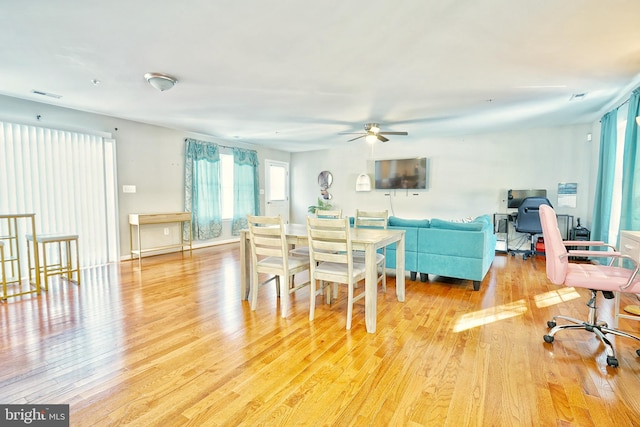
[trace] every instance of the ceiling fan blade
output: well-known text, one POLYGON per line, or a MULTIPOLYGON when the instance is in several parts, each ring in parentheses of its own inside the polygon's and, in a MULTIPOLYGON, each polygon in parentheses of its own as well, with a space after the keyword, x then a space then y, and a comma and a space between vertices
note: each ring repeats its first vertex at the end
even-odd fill
POLYGON ((361 132, 339 132, 338 135, 346 135, 353 134, 362 135, 366 135, 365 133, 361 132))
POLYGON ((351 142, 358 139, 363 138, 367 135, 362 135, 360 136, 359 136, 355 138, 349 140, 346 142, 351 142))
POLYGON ((376 135, 377 139, 381 141, 382 142, 386 142, 390 140, 386 138, 379 133, 379 134, 376 135))
POLYGON ((405 132, 379 132, 379 134, 394 135, 408 135, 408 132, 404 131, 405 132))

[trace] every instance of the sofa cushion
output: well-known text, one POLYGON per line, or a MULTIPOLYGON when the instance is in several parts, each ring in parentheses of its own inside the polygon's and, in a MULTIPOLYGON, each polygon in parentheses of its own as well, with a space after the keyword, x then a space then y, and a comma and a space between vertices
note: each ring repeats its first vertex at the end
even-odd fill
POLYGON ((389 226, 398 227, 408 227, 427 228, 431 225, 429 219, 407 219, 399 218, 394 216, 390 216, 388 222, 389 220, 389 226))
POLYGON ((475 221, 467 223, 453 222, 434 218, 431 221, 431 228, 442 229, 456 230, 465 231, 481 231, 485 227, 485 223, 482 221, 475 221))

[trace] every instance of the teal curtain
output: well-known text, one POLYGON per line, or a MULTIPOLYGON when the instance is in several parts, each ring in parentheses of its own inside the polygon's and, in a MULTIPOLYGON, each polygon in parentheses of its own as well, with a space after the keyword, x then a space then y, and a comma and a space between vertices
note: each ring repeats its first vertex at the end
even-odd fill
MULTIPOLYGON (((611 194, 613 193, 614 185, 617 139, 617 108, 602 117, 601 122, 600 153, 597 180, 595 197, 591 235, 591 240, 607 242, 611 217, 611 194)), ((617 242, 608 242, 614 244, 617 242)))
MULTIPOLYGON (((221 204, 220 162, 219 149, 216 144, 190 139, 186 139, 185 158, 185 210, 192 212, 192 228, 194 240, 205 240, 220 236, 222 231, 221 204)), ((184 230, 185 237, 188 238, 188 230, 184 230)))
POLYGON ((247 218, 247 214, 254 215, 259 213, 258 155, 256 151, 233 148, 234 168, 234 211, 232 223, 232 235, 239 235, 242 229, 248 228, 247 218))
POLYGON ((638 146, 639 139, 638 125, 635 118, 640 115, 640 88, 634 90, 629 100, 627 121, 625 132, 625 138, 623 168, 621 213, 620 230, 640 230, 640 162, 638 146))

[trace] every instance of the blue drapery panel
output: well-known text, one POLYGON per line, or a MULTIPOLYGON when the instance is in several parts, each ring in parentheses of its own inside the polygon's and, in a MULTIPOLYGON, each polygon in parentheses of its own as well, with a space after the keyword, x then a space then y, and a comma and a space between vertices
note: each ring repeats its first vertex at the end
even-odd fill
POLYGON ((246 214, 256 215, 259 211, 258 158, 256 151, 233 148, 234 166, 234 210, 232 224, 232 235, 239 235, 241 230, 248 227, 246 214))
MULTIPOLYGON (((185 154, 185 210, 192 212, 193 239, 198 240, 205 240, 220 236, 222 229, 220 185, 220 159, 218 145, 211 143, 187 138, 185 154)), ((188 238, 188 230, 185 230, 185 237, 188 238)))
MULTIPOLYGON (((593 221, 591 235, 591 240, 608 242, 609 228, 611 217, 611 197, 614 187, 616 155, 617 137, 617 109, 616 109, 602 116, 601 123, 600 153, 593 215, 593 221)), ((617 242, 610 242, 609 243, 614 244, 617 242)))
POLYGON ((627 120, 625 132, 624 158, 623 165, 622 196, 620 230, 640 230, 640 162, 638 146, 639 140, 638 125, 635 118, 640 114, 640 88, 633 91, 629 100, 627 120))

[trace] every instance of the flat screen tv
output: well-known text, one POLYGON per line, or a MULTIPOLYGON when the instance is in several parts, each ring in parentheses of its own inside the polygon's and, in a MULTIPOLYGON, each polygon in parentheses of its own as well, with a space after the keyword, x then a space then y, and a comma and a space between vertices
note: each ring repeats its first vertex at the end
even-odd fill
POLYGON ((428 163, 427 158, 412 158, 408 159, 399 159, 375 160, 375 189, 407 189, 422 190, 427 189, 427 167, 428 163))
POLYGON ((523 200, 528 197, 547 197, 547 193, 545 189, 530 189, 526 190, 508 190, 507 205, 508 208, 513 208, 517 209, 521 205, 523 200))

